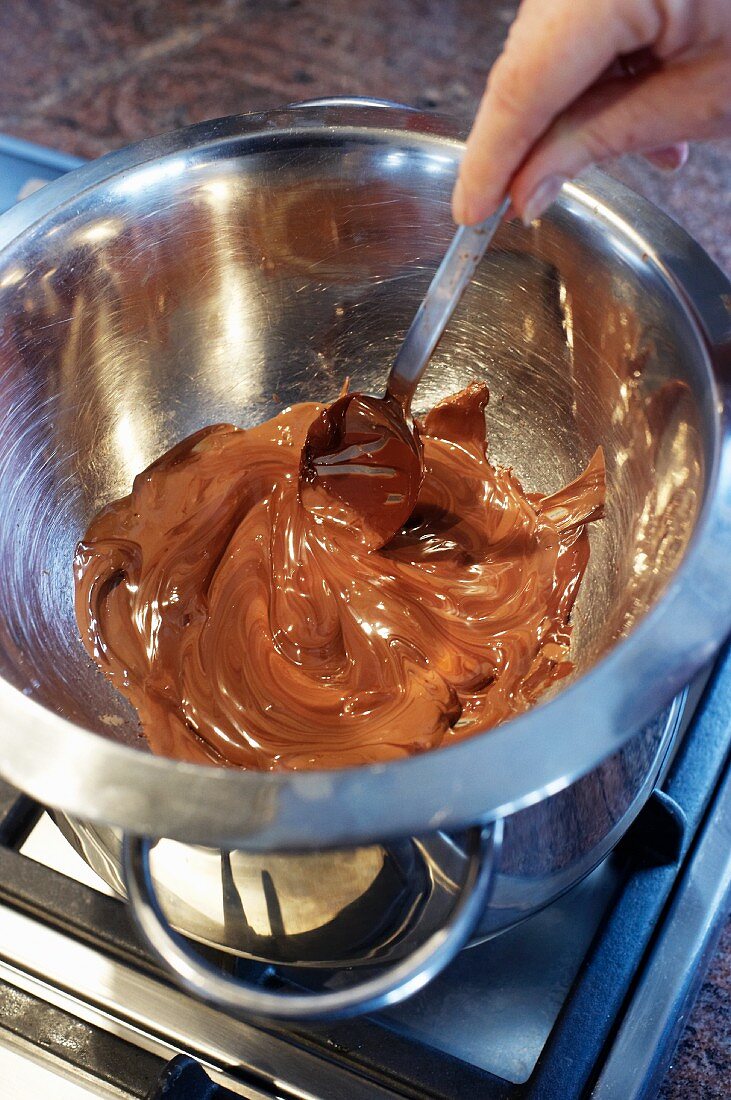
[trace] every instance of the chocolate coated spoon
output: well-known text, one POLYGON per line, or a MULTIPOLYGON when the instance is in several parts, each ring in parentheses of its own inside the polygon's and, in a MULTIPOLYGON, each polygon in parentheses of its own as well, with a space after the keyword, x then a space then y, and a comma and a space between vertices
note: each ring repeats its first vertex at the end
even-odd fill
POLYGON ((421 443, 410 422, 411 401, 421 377, 465 289, 470 282, 509 205, 507 198, 495 214, 476 226, 458 228, 420 306, 393 363, 383 399, 355 392, 347 394, 325 409, 311 425, 303 448, 300 470, 300 494, 304 505, 315 515, 320 514, 358 528, 370 549, 386 544, 401 527, 415 507, 423 472, 421 443))

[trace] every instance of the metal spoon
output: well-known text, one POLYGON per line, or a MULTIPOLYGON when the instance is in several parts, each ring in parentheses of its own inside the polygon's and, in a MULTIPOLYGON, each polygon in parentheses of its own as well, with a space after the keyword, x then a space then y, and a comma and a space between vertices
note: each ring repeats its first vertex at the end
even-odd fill
POLYGON ((314 514, 329 514, 333 519, 333 506, 341 523, 358 527, 369 549, 386 544, 401 527, 415 507, 423 472, 420 440, 410 424, 411 404, 416 388, 445 329, 509 206, 507 198, 495 214, 476 226, 458 228, 403 341, 390 370, 384 398, 355 393, 347 394, 325 409, 311 425, 302 452, 300 472, 300 492, 304 505, 314 514))

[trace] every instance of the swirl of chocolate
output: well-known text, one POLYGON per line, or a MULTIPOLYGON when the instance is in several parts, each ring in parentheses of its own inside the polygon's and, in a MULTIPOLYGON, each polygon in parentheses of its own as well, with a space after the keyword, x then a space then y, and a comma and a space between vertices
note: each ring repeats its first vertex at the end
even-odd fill
POLYGON ((135 705, 152 751, 181 759, 259 769, 333 768, 398 758, 475 734, 528 708, 547 687, 569 673, 570 612, 589 557, 586 523, 601 516, 604 499, 604 463, 600 449, 578 480, 552 496, 526 495, 512 471, 493 468, 486 456, 484 409, 488 398, 486 386, 475 385, 435 407, 419 425, 425 471, 413 513, 388 545, 370 552, 355 528, 303 507, 299 492, 300 455, 308 429, 322 407, 303 403, 250 430, 221 425, 205 428, 176 446, 136 478, 130 495, 105 507, 92 522, 75 556, 76 614, 84 645, 111 681, 135 705))

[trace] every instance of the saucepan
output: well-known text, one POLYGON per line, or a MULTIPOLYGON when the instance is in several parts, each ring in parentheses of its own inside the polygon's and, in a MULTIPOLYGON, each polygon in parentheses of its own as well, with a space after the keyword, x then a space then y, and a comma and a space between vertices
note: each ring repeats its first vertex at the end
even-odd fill
POLYGON ((573 678, 528 713, 457 745, 398 762, 339 771, 251 773, 161 759, 148 752, 134 715, 87 658, 74 623, 71 563, 76 542, 99 507, 129 490, 133 476, 177 440, 209 422, 253 425, 294 401, 334 399, 347 373, 355 388, 376 393, 451 234, 449 195, 463 148, 461 128, 447 120, 389 106, 343 100, 205 123, 113 154, 47 186, 0 219, 0 766, 5 778, 53 809, 64 832, 108 883, 131 900, 145 938, 185 986, 232 1010, 290 1019, 367 1010, 415 991, 461 947, 521 920, 584 876, 616 844, 662 775, 679 728, 684 686, 717 649, 731 622, 731 448, 729 444, 729 284, 701 249, 662 213, 600 173, 566 186, 554 207, 536 224, 504 223, 435 355, 417 396, 420 409, 476 379, 487 379, 491 394, 487 420, 490 455, 514 468, 529 490, 551 492, 577 474, 598 443, 604 447, 608 474, 607 518, 591 527, 591 562, 573 617, 573 678), (196 950, 195 941, 286 968, 290 982, 272 990, 227 973, 196 950), (311 973, 328 975, 316 992, 300 988, 311 973))

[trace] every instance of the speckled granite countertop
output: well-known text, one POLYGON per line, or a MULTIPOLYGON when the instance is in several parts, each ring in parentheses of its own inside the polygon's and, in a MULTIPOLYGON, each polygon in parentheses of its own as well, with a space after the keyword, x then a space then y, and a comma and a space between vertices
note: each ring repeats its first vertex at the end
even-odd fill
MULTIPOLYGON (((49 0, 2 0, 0 7, 0 130, 89 158, 146 136, 204 119, 323 95, 348 94, 388 98, 469 118, 475 109, 489 63, 494 59, 516 7, 498 0, 329 0, 326 5, 309 0, 49 0)), ((731 141, 693 149, 688 167, 678 177, 664 177, 639 162, 623 162, 613 172, 663 207, 695 236, 725 270, 731 274, 731 141)), ((731 1091, 731 925, 729 921, 660 1094, 663 1100, 726 1100, 731 1091)))

